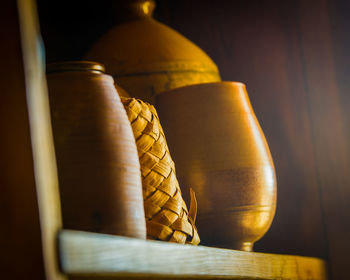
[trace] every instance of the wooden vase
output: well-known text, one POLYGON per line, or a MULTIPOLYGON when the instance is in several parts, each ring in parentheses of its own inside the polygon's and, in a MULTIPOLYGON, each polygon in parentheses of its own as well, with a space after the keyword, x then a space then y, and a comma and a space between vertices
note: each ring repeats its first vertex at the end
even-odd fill
POLYGON ((102 62, 106 67, 106 71, 113 76, 117 83, 129 93, 131 97, 136 97, 153 104, 156 95, 167 90, 183 86, 200 83, 221 81, 218 68, 208 55, 192 42, 174 30, 152 18, 153 11, 155 4, 153 0, 126 0, 121 2, 120 10, 124 15, 124 22, 117 25, 106 33, 94 44, 86 55, 86 59, 102 62))
POLYGON ((125 111, 114 86, 112 77, 103 73, 103 67, 97 63, 87 62, 68 62, 49 65, 47 75, 55 148, 57 160, 62 208, 63 224, 65 228, 121 235, 139 238, 146 238, 145 218, 144 214, 140 168, 136 146, 132 130, 125 111))
POLYGON ((172 154, 177 168, 177 176, 184 194, 188 193, 191 186, 196 193, 198 204, 197 226, 203 245, 231 248, 240 250, 251 251, 254 243, 264 235, 270 226, 274 216, 276 203, 276 181, 273 163, 267 143, 251 106, 244 84, 233 82, 221 82, 189 86, 169 91, 157 96, 157 109, 172 154))

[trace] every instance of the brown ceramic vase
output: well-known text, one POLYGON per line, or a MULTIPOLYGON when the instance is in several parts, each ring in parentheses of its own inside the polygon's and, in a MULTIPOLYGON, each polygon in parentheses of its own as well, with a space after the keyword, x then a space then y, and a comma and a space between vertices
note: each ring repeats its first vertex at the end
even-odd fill
POLYGON ((114 86, 112 77, 103 73, 103 66, 90 62, 69 62, 49 65, 47 75, 53 130, 59 177, 63 222, 65 228, 121 235, 145 239, 146 235, 140 168, 136 146, 132 130, 125 111, 114 86))
POLYGON ((251 251, 254 243, 264 235, 270 226, 274 216, 276 203, 276 183, 274 167, 267 143, 251 106, 244 84, 233 82, 218 82, 189 86, 176 89, 157 95, 157 109, 172 154, 177 168, 177 175, 184 195, 188 194, 190 186, 194 189, 198 203, 197 225, 203 245, 231 248, 240 250, 251 251))

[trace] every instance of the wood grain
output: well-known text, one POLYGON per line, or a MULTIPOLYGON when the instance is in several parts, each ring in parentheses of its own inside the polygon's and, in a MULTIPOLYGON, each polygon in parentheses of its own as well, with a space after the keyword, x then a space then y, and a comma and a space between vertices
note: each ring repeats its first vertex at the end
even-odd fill
POLYGON ((303 54, 303 68, 307 93, 309 99, 315 158, 316 165, 327 236, 330 264, 332 279, 348 279, 350 272, 349 262, 346 255, 350 250, 350 220, 348 207, 350 199, 350 178, 349 174, 350 166, 350 140, 349 129, 350 125, 349 104, 344 102, 348 92, 341 90, 338 75, 345 74, 337 67, 333 50, 338 48, 333 42, 332 31, 332 26, 330 21, 328 1, 300 1, 300 29, 303 54), (316 28, 314 21, 318 23, 316 28))
POLYGON ((59 212, 55 212, 57 206, 54 193, 51 188, 55 178, 51 177, 54 166, 48 145, 50 140, 47 136, 48 121, 45 117, 45 103, 42 98, 43 86, 41 77, 43 65, 38 63, 38 32, 36 24, 36 17, 33 5, 35 1, 2 1, 0 10, 1 32, 0 36, 4 39, 0 45, 2 65, 0 72, 0 81, 2 89, 0 97, 0 125, 1 129, 0 146, 0 168, 1 172, 0 181, 1 188, 0 203, 0 211, 2 226, 0 233, 1 247, 3 253, 1 257, 1 278, 9 279, 59 279, 57 272, 57 260, 55 248, 55 240, 57 228, 59 224, 59 212))
POLYGON ((0 70, 1 93, 0 98, 0 125, 1 129, 0 146, 0 168, 1 172, 0 181, 1 190, 0 201, 0 215, 2 223, 0 234, 0 246, 3 253, 0 258, 1 264, 1 277, 5 279, 25 279, 29 273, 38 279, 44 279, 43 261, 41 247, 39 215, 36 197, 34 175, 26 100, 24 76, 16 1, 9 0, 1 2, 0 17, 0 23, 2 27, 0 31, 1 38, 6 38, 0 45, 1 58, 3 65, 0 70))
POLYGON ((11 85, 5 92, 4 98, 7 94, 15 96, 14 102, 4 105, 16 110, 12 111, 5 110, 5 114, 11 112, 18 113, 15 115, 1 116, 7 123, 15 129, 15 134, 4 132, 11 137, 10 143, 4 147, 8 149, 5 153, 7 160, 16 164, 5 168, 8 181, 4 182, 5 192, 5 199, 10 199, 10 203, 4 203, 9 208, 4 212, 9 215, 4 219, 14 219, 10 228, 13 232, 11 238, 0 238, 9 241, 14 237, 18 237, 12 242, 7 243, 12 245, 11 251, 17 254, 16 260, 9 258, 10 266, 17 266, 12 269, 10 278, 15 279, 31 277, 38 279, 43 279, 45 274, 46 279, 65 279, 58 271, 58 265, 56 247, 56 235, 61 225, 61 216, 55 160, 45 80, 44 64, 41 49, 35 1, 17 0, 18 19, 14 16, 4 26, 16 26, 18 22, 13 25, 13 20, 19 20, 19 29, 14 33, 17 35, 15 49, 16 53, 11 50, 17 57, 6 56, 5 60, 10 59, 12 64, 16 67, 18 71, 10 71, 0 77, 9 79, 1 83, 11 85), (12 83, 17 83, 19 87, 11 87, 12 83), (25 153, 20 153, 23 147, 27 149, 25 153), (20 248, 16 248, 17 244, 21 244, 20 248), (13 217, 10 213, 17 213, 13 217), (18 123, 13 123, 14 119, 18 123), (27 265, 31 266, 28 270, 27 265))
POLYGON ((178 278, 186 277, 199 279, 203 278, 228 279, 296 279, 300 280, 313 279, 322 280, 326 279, 325 262, 320 259, 285 255, 279 255, 245 252, 199 246, 184 245, 155 241, 146 241, 123 237, 65 230, 59 234, 59 243, 61 262, 63 271, 72 276, 82 275, 99 276, 113 276, 117 279, 121 277, 132 276, 178 278))
MULTIPOLYGON (((337 149, 336 154, 332 155, 332 167, 328 169, 326 176, 335 176, 327 179, 333 181, 328 187, 324 179, 323 187, 325 190, 324 196, 327 215, 331 226, 328 229, 328 234, 330 245, 329 252, 333 278, 336 279, 348 279, 350 271, 347 255, 350 249, 350 243, 349 239, 350 233, 350 221, 348 205, 350 200, 349 175, 348 176, 350 152, 349 146, 350 142, 350 112, 349 108, 350 100, 350 82, 349 78, 350 70, 350 36, 349 32, 350 22, 349 14, 350 8, 350 2, 342 0, 337 0, 333 1, 328 1, 330 29, 327 30, 332 38, 332 45, 330 46, 334 55, 334 62, 333 66, 336 70, 336 74, 333 80, 337 88, 337 103, 341 110, 340 115, 342 122, 340 132, 343 138, 339 142, 338 135, 333 138, 337 142, 331 144, 332 149, 337 149)), ((330 133, 335 129, 332 124, 330 133)), ((338 112, 338 119, 333 124, 340 121, 338 112)), ((327 161, 322 163, 324 166, 327 161)), ((330 134, 329 138, 333 137, 330 134)))

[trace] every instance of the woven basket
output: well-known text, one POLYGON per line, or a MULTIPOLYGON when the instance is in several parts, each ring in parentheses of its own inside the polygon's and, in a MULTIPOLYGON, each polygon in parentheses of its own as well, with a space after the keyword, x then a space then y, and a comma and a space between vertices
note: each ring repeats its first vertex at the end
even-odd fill
POLYGON ((154 107, 149 104, 133 98, 121 98, 125 108, 135 136, 141 167, 144 203, 147 231, 148 238, 180 243, 187 243, 197 245, 200 241, 196 228, 194 224, 196 216, 197 206, 195 196, 191 189, 191 204, 189 212, 182 197, 179 185, 175 173, 174 163, 171 158, 163 131, 161 127, 157 113, 154 107))

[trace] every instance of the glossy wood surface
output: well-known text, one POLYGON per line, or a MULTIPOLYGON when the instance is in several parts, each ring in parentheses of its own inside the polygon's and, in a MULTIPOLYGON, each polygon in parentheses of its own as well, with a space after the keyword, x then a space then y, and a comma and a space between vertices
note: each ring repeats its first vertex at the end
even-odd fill
POLYGON ((273 163, 267 143, 251 106, 247 92, 244 84, 233 82, 219 82, 188 86, 164 92, 156 97, 156 107, 172 154, 176 163, 176 173, 184 195, 188 194, 191 187, 196 194, 198 205, 197 225, 203 245, 251 251, 254 243, 264 235, 270 226, 274 216, 276 204, 276 180, 273 163))
POLYGON ((65 228, 107 233, 146 239, 146 229, 143 202, 140 166, 134 136, 124 108, 114 87, 114 82, 112 77, 103 73, 89 70, 89 64, 85 70, 71 71, 70 64, 84 66, 84 62, 67 63, 65 72, 50 72, 47 76, 56 153, 62 205, 63 224, 65 228))
POLYGON ((59 246, 63 271, 69 275, 71 279, 191 279, 263 279, 270 280, 274 279, 285 280, 326 280, 326 266, 324 261, 320 259, 287 255, 267 254, 237 251, 199 246, 182 245, 155 241, 146 241, 123 237, 64 230, 59 234, 59 246))

